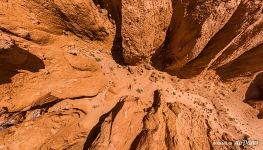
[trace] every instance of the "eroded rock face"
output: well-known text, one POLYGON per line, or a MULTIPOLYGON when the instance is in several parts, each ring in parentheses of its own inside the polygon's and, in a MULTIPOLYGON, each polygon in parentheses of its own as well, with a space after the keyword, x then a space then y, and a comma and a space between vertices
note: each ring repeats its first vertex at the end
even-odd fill
MULTIPOLYGON (((223 140, 224 136, 220 137, 217 135, 224 135, 224 130, 219 128, 219 122, 215 121, 210 122, 204 115, 191 106, 177 101, 175 102, 167 102, 166 97, 162 91, 155 91, 154 97, 151 106, 143 105, 142 100, 137 99, 134 97, 127 97, 122 104, 105 117, 98 130, 100 133, 93 138, 93 141, 87 141, 86 146, 87 149, 106 149, 108 146, 111 149, 156 149, 154 148, 163 149, 179 149, 183 147, 185 149, 209 149, 213 148, 210 141, 223 140)), ((226 135, 229 139, 228 140, 238 138, 230 135, 226 135)), ((214 114, 213 109, 211 111, 211 118, 214 114)), ((231 148, 231 146, 225 148, 231 148)))
POLYGON ((123 52, 123 56, 126 63, 131 64, 135 64, 141 61, 145 61, 149 60, 153 53, 155 53, 161 46, 165 39, 166 33, 171 20, 172 12, 172 2, 169 0, 145 1, 133 0, 128 0, 126 1, 122 1, 121 9, 122 13, 122 24, 121 29, 123 52))
MULTIPOLYGON (((87 135, 92 129, 99 121, 100 117, 105 113, 110 112, 110 110, 116 103, 108 103, 108 104, 96 109, 96 112, 91 106, 87 105, 83 105, 83 101, 79 101, 79 103, 71 103, 74 101, 66 101, 62 103, 56 105, 51 109, 47 108, 40 116, 33 116, 33 120, 31 119, 27 121, 22 122, 18 127, 12 127, 6 130, 11 132, 1 132, 1 143, 5 149, 26 149, 29 147, 33 149, 82 149, 87 135), (87 114, 86 111, 94 111, 91 113, 87 114), (86 119, 91 117, 94 119, 86 119), (67 132, 62 131, 67 129, 67 132), (16 131, 15 135, 13 131, 16 131), (63 107, 63 109, 59 108, 63 107)), ((28 110, 26 117, 30 118, 32 114, 28 110)), ((30 111, 35 111, 34 109, 30 111)))
MULTIPOLYGON (((200 0, 196 1, 176 1, 174 4, 174 16, 170 26, 171 30, 168 34, 169 39, 164 54, 165 70, 182 78, 190 78, 208 69, 217 69, 221 76, 220 72, 229 73, 224 65, 231 66, 232 61, 237 67, 251 68, 250 65, 246 66, 241 64, 237 65, 235 64, 241 59, 252 59, 248 51, 252 51, 253 54, 258 53, 257 55, 262 55, 255 49, 262 49, 262 38, 263 34, 262 29, 263 22, 262 17, 262 10, 263 6, 261 2, 256 0, 252 1, 242 1, 236 0, 221 2, 223 1, 202 1, 200 0), (219 67, 224 66, 223 69, 219 67)), ((240 69, 239 72, 233 76, 238 76, 250 72, 245 69, 240 69)), ((260 61, 256 56, 252 60, 260 61)), ((233 67, 229 67, 229 70, 233 70, 233 67)))
POLYGON ((224 2, 218 1, 206 1, 199 0, 195 1, 176 1, 174 4, 174 16, 170 27, 171 29, 169 36, 170 36, 170 40, 168 44, 167 59, 166 61, 170 63, 169 69, 171 68, 178 69, 182 67, 189 62, 198 56, 207 44, 212 37, 224 26, 235 11, 238 6, 240 2, 235 0, 231 1, 224 2))
MULTIPOLYGON (((108 37, 111 32, 115 29, 112 24, 107 18, 107 11, 98 9, 95 5, 92 0, 85 1, 81 1, 77 0, 71 1, 62 0, 48 1, 43 0, 37 1, 32 0, 28 2, 22 1, 17 1, 1 2, 1 10, 4 10, 4 15, 0 16, 1 23, 0 27, 13 33, 21 37, 33 40, 39 41, 30 34, 35 34, 36 30, 45 31, 54 34, 63 34, 64 31, 70 31, 77 35, 81 37, 87 37, 91 39, 97 39, 102 40, 108 37), (3 21, 9 17, 13 18, 8 24, 3 21), (18 11, 11 11, 10 7, 18 11), (23 26, 19 25, 23 22, 23 26)), ((37 38, 42 35, 38 34, 37 38)))

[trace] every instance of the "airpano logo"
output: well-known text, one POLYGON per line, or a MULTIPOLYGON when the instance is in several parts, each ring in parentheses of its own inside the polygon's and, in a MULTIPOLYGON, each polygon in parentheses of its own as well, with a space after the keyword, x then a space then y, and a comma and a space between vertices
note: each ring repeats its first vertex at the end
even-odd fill
POLYGON ((235 140, 234 145, 239 146, 255 146, 259 144, 259 141, 257 140, 237 140, 239 141, 236 141, 235 140))
POLYGON ((213 145, 218 146, 244 146, 242 147, 249 146, 256 146, 260 143, 259 142, 258 140, 239 140, 235 141, 217 141, 213 142, 213 145))

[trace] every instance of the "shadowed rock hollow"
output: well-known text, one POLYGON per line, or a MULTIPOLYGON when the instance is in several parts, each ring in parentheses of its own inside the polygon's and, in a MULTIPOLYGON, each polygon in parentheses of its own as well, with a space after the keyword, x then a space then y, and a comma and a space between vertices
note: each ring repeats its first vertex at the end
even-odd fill
POLYGON ((263 3, 259 0, 145 0, 141 1, 137 0, 54 0, 50 1, 40 0, 0 0, 0 149, 73 149, 104 149, 115 150, 138 149, 175 150, 185 149, 194 150, 262 149, 263 133, 262 125, 263 111, 262 93, 263 89, 262 75, 263 67, 263 3), (240 142, 248 139, 250 143, 240 144, 240 142))

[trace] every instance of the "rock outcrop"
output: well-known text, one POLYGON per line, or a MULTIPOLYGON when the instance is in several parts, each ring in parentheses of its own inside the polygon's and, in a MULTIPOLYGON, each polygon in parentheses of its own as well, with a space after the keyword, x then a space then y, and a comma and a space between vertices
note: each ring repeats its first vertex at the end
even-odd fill
POLYGON ((47 32, 53 34, 62 34, 69 31, 78 36, 91 39, 92 40, 96 39, 101 40, 105 39, 113 32, 114 28, 112 24, 108 19, 107 15, 107 11, 99 9, 95 5, 92 0, 84 1, 75 0, 73 1, 60 0, 50 1, 41 0, 39 1, 31 0, 33 1, 22 1, 18 0, 14 1, 1 2, 0 7, 4 14, 0 16, 1 23, 0 28, 8 31, 14 34, 27 39, 35 40, 34 37, 39 38, 47 35, 47 32), (7 23, 4 21, 11 17, 12 19, 7 23), (40 31, 44 31, 44 33, 40 31), (38 33, 41 32, 42 34, 38 33))
POLYGON ((135 64, 141 61, 145 61, 145 62, 149 61, 150 57, 161 47, 165 39, 167 30, 171 20, 172 14, 172 1, 168 0, 146 1, 132 0, 122 1, 121 9, 122 13, 122 23, 121 29, 123 52, 123 56, 126 63, 131 64, 135 64))
POLYGON ((2 52, 2 51, 11 49, 15 44, 13 40, 11 38, 4 34, 0 33, 0 52, 2 52))

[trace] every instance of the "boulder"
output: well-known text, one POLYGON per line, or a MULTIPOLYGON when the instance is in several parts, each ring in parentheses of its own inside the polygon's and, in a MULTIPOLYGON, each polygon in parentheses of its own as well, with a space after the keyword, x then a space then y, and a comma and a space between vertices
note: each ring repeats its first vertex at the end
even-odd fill
POLYGON ((154 0, 156 1, 146 0, 142 1, 136 0, 127 0, 122 2, 121 8, 122 14, 122 24, 121 31, 123 52, 124 60, 126 63, 134 65, 135 64, 142 61, 148 61, 155 52, 160 48, 163 43, 171 20, 172 14, 172 2, 169 0, 154 0))

